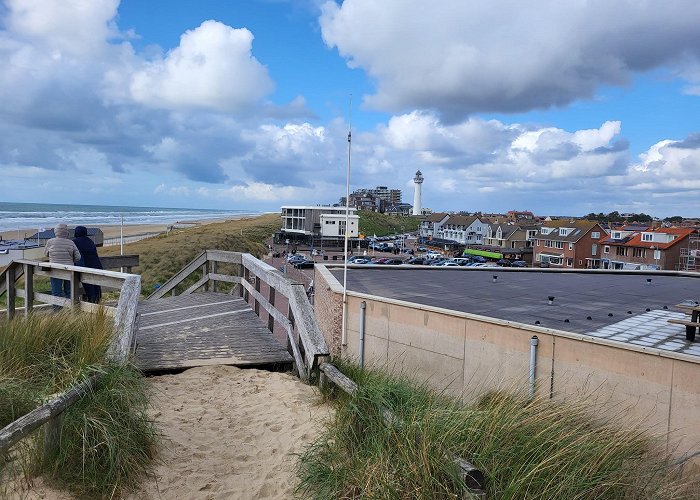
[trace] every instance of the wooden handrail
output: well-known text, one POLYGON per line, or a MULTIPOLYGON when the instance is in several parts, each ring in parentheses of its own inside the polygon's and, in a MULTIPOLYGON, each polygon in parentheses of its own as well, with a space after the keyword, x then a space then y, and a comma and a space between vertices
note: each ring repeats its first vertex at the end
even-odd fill
MULTIPOLYGON (((134 341, 138 318, 137 307, 141 289, 140 276, 131 274, 51 263, 25 260, 12 261, 0 275, 0 295, 7 293, 7 316, 11 320, 15 312, 14 296, 25 298, 25 311, 27 315, 32 309, 35 299, 49 304, 74 306, 90 312, 95 312, 103 308, 114 311, 114 334, 107 351, 107 359, 122 364, 127 363, 134 341), (91 283, 119 289, 120 295, 116 309, 79 301, 77 294, 79 282, 91 283), (33 287, 33 275, 47 276, 71 280, 71 299, 34 292, 33 287), (27 278, 24 289, 16 289, 16 283, 24 274, 27 278)), ((63 411, 96 385, 103 374, 99 373, 73 386, 66 391, 45 404, 23 416, 0 430, 0 455, 21 439, 25 437, 43 424, 50 425, 47 435, 60 434, 58 418, 63 411)))
POLYGON ((104 374, 98 373, 73 386, 63 393, 55 397, 51 400, 21 417, 0 430, 0 457, 12 446, 38 428, 42 425, 50 421, 59 415, 88 391, 94 387, 104 374))
POLYGON ((147 297, 147 300, 161 298, 167 293, 172 291, 191 274, 207 262, 207 253, 205 250, 180 271, 162 285, 155 291, 147 297))

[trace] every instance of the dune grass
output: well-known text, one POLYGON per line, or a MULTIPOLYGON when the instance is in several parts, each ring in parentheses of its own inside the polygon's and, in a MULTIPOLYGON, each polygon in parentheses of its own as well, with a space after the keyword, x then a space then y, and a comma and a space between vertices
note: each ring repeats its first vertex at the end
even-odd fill
POLYGON ((356 212, 359 216, 359 226, 360 230, 366 237, 379 236, 383 236, 405 232, 415 231, 419 228, 420 222, 420 217, 416 216, 401 216, 385 214, 363 210, 356 212))
MULTIPOLYGON (((266 251, 264 241, 281 228, 280 214, 269 214, 261 216, 208 224, 182 230, 174 230, 169 234, 143 240, 125 245, 124 254, 140 254, 140 266, 134 268, 133 272, 141 275, 143 294, 148 295, 153 291, 155 285, 164 283, 204 250, 212 249, 250 253, 260 258, 266 251)), ((99 250, 100 255, 119 255, 120 247, 107 247, 99 250)), ((193 277, 192 282, 197 280, 193 277)), ((187 286, 189 282, 182 285, 187 286)))
POLYGON ((400 379, 369 371, 360 371, 347 363, 340 368, 360 385, 361 389, 355 397, 342 396, 336 388, 331 394, 337 405, 335 419, 321 436, 305 450, 298 463, 299 491, 301 496, 320 499, 341 498, 418 498, 423 499, 470 498, 451 457, 461 457, 478 467, 487 477, 487 498, 512 499, 559 499, 698 498, 697 485, 680 479, 657 440, 640 430, 627 430, 609 419, 594 416, 596 410, 587 402, 555 402, 499 391, 485 394, 468 406, 400 379), (381 408, 388 408, 402 419, 400 425, 386 427, 381 408))
POLYGON ((156 442, 155 427, 146 414, 148 402, 144 383, 140 373, 132 366, 118 366, 107 363, 105 355, 113 330, 113 321, 103 313, 90 314, 67 312, 31 315, 27 318, 0 319, 0 428, 5 426, 40 405, 54 395, 97 372, 103 373, 102 380, 95 390, 85 396, 63 413, 60 445, 53 449, 43 449, 42 430, 14 446, 11 455, 0 462, 0 497, 8 493, 7 488, 20 489, 31 482, 32 477, 38 474, 52 482, 79 495, 94 498, 107 498, 131 488, 148 469, 156 442))

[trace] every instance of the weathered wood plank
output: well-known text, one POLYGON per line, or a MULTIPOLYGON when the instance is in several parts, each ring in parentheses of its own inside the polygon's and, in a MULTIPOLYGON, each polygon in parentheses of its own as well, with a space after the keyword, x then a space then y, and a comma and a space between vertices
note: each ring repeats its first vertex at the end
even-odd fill
POLYGON ((88 391, 93 389, 101 378, 102 374, 98 373, 75 385, 65 392, 8 425, 0 431, 0 454, 5 452, 21 439, 25 437, 45 423, 62 412, 88 391))
MULTIPOLYGON (((210 280, 230 283, 239 284, 241 283, 241 277, 237 276, 230 276, 213 272, 209 274, 210 280)), ((217 290, 212 289, 213 293, 217 290)))
POLYGON ((241 252, 235 252, 216 250, 207 250, 206 252, 208 260, 220 262, 224 263, 241 264, 241 252))
POLYGON ((34 300, 48 304, 56 305, 64 307, 70 307, 71 303, 70 299, 62 297, 58 297, 48 294, 38 292, 34 292, 34 300))
POLYGON ((136 254, 132 255, 104 256, 100 257, 100 260, 104 269, 111 269, 130 268, 135 267, 139 265, 139 255, 136 254))
POLYGON ((16 283, 16 275, 17 265, 13 264, 9 265, 6 271, 6 286, 7 294, 6 292, 7 302, 7 316, 9 320, 13 319, 15 312, 15 299, 17 294, 16 283))
POLYGON ((254 299, 258 301, 267 312, 272 317, 279 323, 284 326, 289 325, 289 320, 285 317, 283 313, 278 310, 271 304, 267 300, 267 299, 248 282, 244 281, 242 285, 254 299))
POLYGON ((137 310, 141 287, 141 283, 140 276, 134 275, 128 275, 120 291, 120 295, 114 318, 115 326, 115 333, 113 341, 108 351, 108 357, 113 360, 124 364, 128 359, 131 348, 134 343, 137 326, 137 310))
MULTIPOLYGON (((76 268, 80 270, 81 277, 81 281, 86 283, 98 285, 108 288, 116 289, 120 289, 127 274, 122 274, 121 277, 106 276, 94 274, 88 269, 92 268, 76 268)), ((44 262, 34 269, 37 276, 51 277, 61 279, 70 280, 73 271, 61 269, 53 269, 45 267, 44 262)))
POLYGON ((292 364, 293 359, 266 328, 264 324, 244 301, 221 293, 204 292, 195 294, 142 302, 139 309, 145 315, 137 333, 138 348, 136 352, 137 365, 145 371, 177 369, 208 364, 232 364, 236 366, 292 364), (158 312, 172 309, 174 304, 181 308, 192 307, 183 311, 162 315, 158 312), (211 301, 212 307, 207 307, 206 301, 211 301), (175 319, 177 324, 166 324, 175 319), (190 300, 192 305, 186 305, 190 300))
POLYGON ((303 285, 293 285, 289 297, 289 306, 296 321, 296 327, 305 351, 307 370, 312 371, 319 357, 327 356, 330 354, 322 333, 316 321, 313 309, 309 302, 303 285))
POLYGON ((25 301, 25 316, 28 316, 31 312, 33 308, 34 298, 33 282, 34 266, 27 264, 23 264, 23 268, 25 277, 25 289, 23 290, 25 293, 24 299, 25 301))
POLYGON ((254 274, 259 277, 269 285, 274 288, 280 293, 288 297, 289 295, 291 286, 298 283, 289 279, 289 278, 273 267, 257 259, 249 254, 243 254, 242 257, 244 267, 254 274))
POLYGON ((193 272, 197 270, 200 266, 206 262, 207 258, 207 252, 204 251, 174 276, 167 281, 157 290, 152 293, 147 299, 147 300, 160 298, 169 292, 174 291, 177 285, 181 283, 185 279, 193 272))
POLYGON ((198 289, 204 286, 206 292, 206 286, 209 280, 209 276, 207 272, 206 274, 195 283, 189 287, 184 291, 183 291, 181 295, 190 295, 198 289))

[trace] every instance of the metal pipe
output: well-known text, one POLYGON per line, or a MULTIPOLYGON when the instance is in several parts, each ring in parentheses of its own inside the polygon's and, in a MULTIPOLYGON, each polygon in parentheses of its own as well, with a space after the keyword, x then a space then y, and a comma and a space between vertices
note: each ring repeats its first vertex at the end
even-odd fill
POLYGON ((530 340, 530 355, 529 378, 529 397, 533 398, 535 394, 535 381, 536 361, 538 341, 538 336, 532 336, 530 340))
POLYGON ((360 328, 359 337, 359 362, 360 368, 364 368, 364 356, 365 324, 366 302, 362 301, 360 304, 360 323, 359 330, 360 328))

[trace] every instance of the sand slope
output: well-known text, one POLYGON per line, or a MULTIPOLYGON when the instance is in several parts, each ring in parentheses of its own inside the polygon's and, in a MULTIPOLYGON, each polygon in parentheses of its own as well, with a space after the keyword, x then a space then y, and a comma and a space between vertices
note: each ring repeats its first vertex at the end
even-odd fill
POLYGON ((297 453, 321 431, 320 421, 329 417, 329 407, 321 404, 317 388, 305 385, 291 375, 250 369, 244 370, 227 366, 192 368, 180 374, 150 378, 153 391, 154 416, 163 434, 159 465, 155 469, 155 477, 147 479, 142 490, 128 498, 199 499, 279 499, 292 497, 295 484, 294 467, 297 453))

